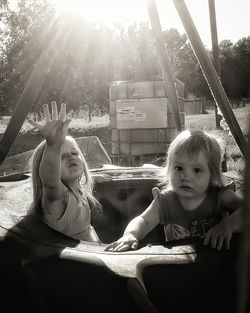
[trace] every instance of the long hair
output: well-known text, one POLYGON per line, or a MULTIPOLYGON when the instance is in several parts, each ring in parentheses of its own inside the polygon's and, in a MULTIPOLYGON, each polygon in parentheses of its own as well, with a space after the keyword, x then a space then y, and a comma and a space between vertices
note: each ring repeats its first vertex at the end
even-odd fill
POLYGON ((185 155, 191 158, 195 158, 201 151, 207 159, 211 177, 210 180, 210 185, 220 187, 224 185, 221 168, 222 151, 218 142, 214 136, 204 131, 200 130, 186 130, 177 135, 176 137, 172 142, 169 147, 167 153, 165 165, 165 175, 162 181, 161 186, 165 189, 171 189, 170 173, 170 169, 174 160, 176 155, 185 155))
MULTIPOLYGON (((47 141, 43 140, 37 147, 34 151, 31 161, 32 174, 33 192, 33 201, 31 209, 32 213, 42 217, 41 205, 41 201, 43 190, 42 182, 41 180, 39 171, 41 162, 47 141)), ((78 197, 84 201, 88 201, 92 213, 100 212, 102 211, 102 207, 98 200, 94 197, 93 193, 94 183, 91 176, 90 171, 85 158, 82 153, 77 143, 72 136, 66 136, 66 139, 72 142, 79 153, 81 159, 83 163, 83 167, 86 180, 83 182, 81 177, 79 178, 78 183, 78 190, 80 197, 78 197)), ((66 187, 72 191, 68 186, 64 183, 66 187)))

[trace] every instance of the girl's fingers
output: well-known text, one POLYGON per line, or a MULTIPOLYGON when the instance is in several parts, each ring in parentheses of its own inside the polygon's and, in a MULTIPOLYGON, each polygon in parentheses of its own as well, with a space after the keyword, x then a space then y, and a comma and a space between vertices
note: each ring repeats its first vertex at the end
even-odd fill
POLYGON ((123 244, 123 245, 119 247, 116 251, 121 252, 122 252, 126 251, 130 249, 130 244, 123 244))
POLYGON ((204 240, 204 245, 208 245, 210 240, 210 233, 208 230, 208 234, 207 232, 205 239, 204 240))
POLYGON ((53 101, 51 102, 52 116, 52 120, 57 120, 58 118, 58 113, 57 106, 55 101, 53 101))
POLYGON ((68 126, 71 121, 69 118, 68 120, 67 120, 63 122, 62 123, 62 130, 65 131, 67 130, 68 126))
POLYGON ((224 237, 221 236, 221 238, 220 236, 217 242, 217 249, 220 250, 221 250, 222 247, 224 242, 224 237))
POLYGON ((217 249, 217 245, 218 239, 217 235, 213 235, 215 236, 212 236, 211 241, 211 247, 215 249, 216 247, 217 249))
POLYGON ((117 246, 112 249, 112 251, 121 252, 128 250, 129 250, 130 246, 130 245, 124 242, 120 242, 117 246))
POLYGON ((45 123, 50 122, 48 121, 52 121, 51 120, 49 109, 48 104, 44 103, 46 104, 43 104, 44 113, 45 123))
POLYGON ((110 244, 105 248, 105 251, 113 251, 115 247, 119 244, 118 242, 114 242, 110 244))
POLYGON ((40 130, 42 129, 42 125, 41 125, 34 121, 30 119, 28 119, 28 121, 31 125, 40 130))
POLYGON ((63 103, 62 102, 59 114, 59 118, 58 116, 59 119, 64 121, 66 118, 66 105, 67 104, 63 103))
POLYGON ((45 122, 46 123, 52 120, 60 120, 65 121, 66 117, 66 104, 64 103, 61 104, 59 115, 58 112, 57 105, 55 101, 52 101, 51 104, 51 115, 50 113, 48 104, 44 104, 43 106, 44 110, 44 114, 45 122))
POLYGON ((117 241, 119 242, 114 242, 109 245, 105 250, 107 251, 116 252, 122 252, 130 249, 130 244, 127 243, 122 241, 122 242, 117 241))
POLYGON ((232 236, 232 235, 228 236, 227 236, 225 240, 225 245, 227 250, 231 249, 230 248, 230 243, 232 236))
POLYGON ((119 242, 114 242, 110 244, 106 247, 105 251, 118 252, 123 252, 132 249, 137 249, 139 244, 138 241, 134 242, 131 245, 131 242, 121 241, 117 241, 119 242))
POLYGON ((119 242, 115 242, 114 245, 115 246, 113 246, 111 251, 119 251, 120 246, 121 248, 121 243, 119 242))
POLYGON ((227 235, 225 238, 224 236, 222 237, 223 236, 219 237, 219 238, 217 242, 217 249, 220 250, 221 250, 221 249, 224 243, 226 249, 228 249, 226 250, 230 249, 230 245, 231 237, 233 236, 227 235))
POLYGON ((139 244, 137 240, 136 242, 135 242, 131 245, 131 249, 135 250, 136 249, 137 249, 139 244))

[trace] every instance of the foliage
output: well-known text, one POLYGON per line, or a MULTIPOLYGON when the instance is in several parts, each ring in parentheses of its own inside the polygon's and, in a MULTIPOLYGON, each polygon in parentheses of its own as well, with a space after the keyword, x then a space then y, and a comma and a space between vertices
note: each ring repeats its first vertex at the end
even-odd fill
POLYGON ((219 44, 220 50, 221 76, 222 83, 225 90, 229 98, 233 98, 238 99, 245 98, 249 97, 250 93, 250 36, 240 39, 235 45, 229 40, 224 40, 219 44))
POLYGON ((173 70, 174 76, 181 80, 181 81, 185 83, 185 88, 186 94, 191 93, 199 97, 209 96, 209 90, 207 84, 204 78, 199 65, 189 42, 188 43, 186 34, 180 35, 176 29, 171 29, 165 32, 165 41, 167 45, 168 52, 173 70))
POLYGON ((0 39, 3 44, 0 46, 2 47, 0 65, 1 70, 0 87, 1 85, 0 94, 1 108, 9 113, 10 108, 13 108, 21 94, 42 48, 42 44, 45 40, 47 33, 45 26, 50 20, 53 13, 49 4, 46 0, 32 1, 34 0, 20 0, 18 3, 18 12, 11 11, 8 7, 1 15, 1 22, 6 26, 1 30, 0 39))

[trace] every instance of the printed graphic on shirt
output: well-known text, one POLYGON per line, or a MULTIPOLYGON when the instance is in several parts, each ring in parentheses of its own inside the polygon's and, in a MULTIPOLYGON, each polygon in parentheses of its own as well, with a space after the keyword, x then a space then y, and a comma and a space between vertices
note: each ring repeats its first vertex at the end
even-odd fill
POLYGON ((193 237, 204 238, 206 235, 207 231, 215 225, 217 224, 217 220, 215 218, 211 218, 208 220, 204 219, 200 221, 195 220, 195 221, 192 222, 192 226, 190 232, 191 230, 191 236, 193 237))
POLYGON ((172 224, 168 224, 164 226, 164 230, 166 239, 166 241, 177 240, 185 238, 190 237, 190 233, 187 228, 180 226, 182 225, 172 224))
POLYGON ((211 218, 208 220, 204 219, 200 221, 196 220, 192 221, 190 229, 188 229, 180 225, 172 223, 173 224, 168 224, 164 226, 164 230, 166 239, 166 241, 178 240, 190 237, 193 237, 204 238, 208 230, 216 224, 217 222, 215 218, 211 218))

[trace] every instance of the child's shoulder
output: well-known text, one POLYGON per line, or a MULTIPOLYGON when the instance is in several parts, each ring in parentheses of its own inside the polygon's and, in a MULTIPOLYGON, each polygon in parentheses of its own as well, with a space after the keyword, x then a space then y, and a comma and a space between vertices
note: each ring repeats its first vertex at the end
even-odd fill
POLYGON ((230 182, 223 186, 211 186, 209 189, 208 194, 208 198, 215 203, 217 203, 217 207, 221 207, 221 206, 225 207, 226 206, 227 207, 229 202, 232 200, 234 200, 236 196, 236 186, 234 182, 230 182))
POLYGON ((212 186, 209 188, 210 192, 223 193, 228 191, 232 191, 235 192, 236 190, 236 184, 232 181, 222 186, 212 186))
POLYGON ((226 185, 222 187, 222 190, 231 190, 235 192, 236 192, 236 183, 233 181, 230 182, 226 184, 226 185))
POLYGON ((163 188, 161 189, 157 187, 155 187, 152 189, 152 193, 154 197, 154 198, 161 197, 161 198, 164 197, 173 197, 177 194, 171 189, 169 189, 163 188))
POLYGON ((213 189, 217 191, 217 193, 221 196, 225 194, 226 194, 230 193, 228 194, 235 193, 236 191, 236 185, 233 181, 231 182, 230 182, 223 186, 219 187, 213 187, 213 189))

